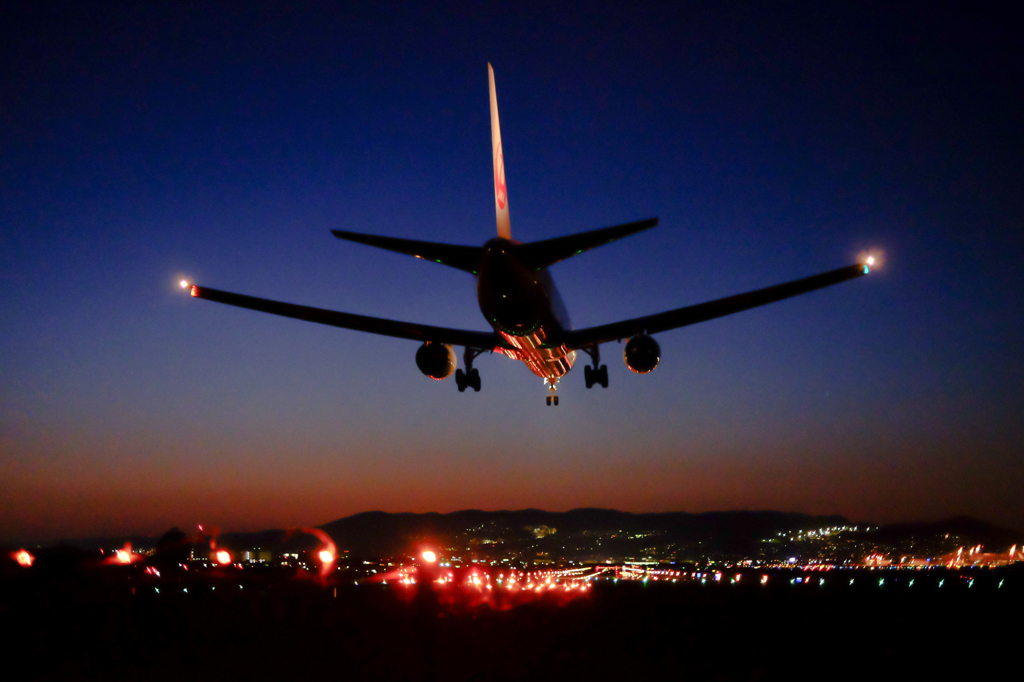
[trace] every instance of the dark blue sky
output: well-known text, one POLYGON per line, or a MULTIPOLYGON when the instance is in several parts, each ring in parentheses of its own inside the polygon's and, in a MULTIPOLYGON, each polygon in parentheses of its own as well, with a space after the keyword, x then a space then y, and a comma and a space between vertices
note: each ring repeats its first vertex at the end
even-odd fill
POLYGON ((491 11, 475 5, 339 7, 250 3, 39 3, 0 9, 0 240, 0 539, 161 530, 198 521, 234 529, 319 524, 353 512, 600 506, 639 511, 775 508, 881 521, 928 519, 964 513, 1023 529, 1024 444, 1022 118, 1024 75, 1017 34, 1005 16, 963 4, 704 5, 536 4, 491 11), (507 357, 481 357, 482 392, 468 395, 418 374, 413 343, 313 325, 190 299, 176 285, 182 277, 211 287, 393 319, 485 330, 469 274, 334 239, 330 228, 476 245, 495 235, 485 63, 495 67, 514 238, 525 242, 658 215, 659 228, 557 265, 552 270, 577 328, 665 310, 841 267, 869 250, 885 261, 870 277, 743 314, 660 335, 663 363, 647 377, 630 374, 615 343, 602 348, 611 388, 586 391, 579 368, 561 381, 559 408, 545 409, 541 381, 507 357))

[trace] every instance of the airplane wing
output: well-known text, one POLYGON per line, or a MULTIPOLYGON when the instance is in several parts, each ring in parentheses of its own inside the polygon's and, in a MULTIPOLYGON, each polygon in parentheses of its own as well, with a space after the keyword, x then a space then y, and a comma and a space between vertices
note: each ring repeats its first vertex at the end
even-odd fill
POLYGON ((492 350, 506 345, 498 334, 491 332, 482 332, 439 327, 346 313, 270 300, 193 285, 190 293, 194 297, 258 311, 327 325, 377 334, 420 341, 430 341, 485 350, 492 350))
POLYGON ((563 342, 572 350, 646 333, 652 334, 698 323, 771 303, 860 277, 870 273, 867 264, 855 264, 817 275, 745 293, 660 313, 609 324, 564 332, 563 342))

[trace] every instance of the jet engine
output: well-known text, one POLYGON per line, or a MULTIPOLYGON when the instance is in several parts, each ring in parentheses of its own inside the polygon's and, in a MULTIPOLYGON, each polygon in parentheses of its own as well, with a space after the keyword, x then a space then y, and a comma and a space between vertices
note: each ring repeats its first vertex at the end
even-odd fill
POLYGON ((651 372, 658 364, 660 360, 660 347, 654 339, 646 334, 642 334, 634 337, 627 342, 624 351, 624 360, 628 368, 635 373, 644 374, 651 372))
POLYGON ((416 359, 417 368, 425 375, 436 380, 444 380, 454 372, 457 360, 452 346, 428 341, 417 350, 416 359))

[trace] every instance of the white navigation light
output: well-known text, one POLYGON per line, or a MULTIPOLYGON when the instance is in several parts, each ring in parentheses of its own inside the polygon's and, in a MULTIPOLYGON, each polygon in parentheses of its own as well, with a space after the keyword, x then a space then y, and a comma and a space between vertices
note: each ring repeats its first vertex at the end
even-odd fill
POLYGON ((183 279, 180 283, 181 288, 184 289, 188 288, 188 283, 187 281, 183 279))
POLYGON ((873 256, 869 256, 867 259, 867 264, 870 266, 874 265, 875 260, 873 256))

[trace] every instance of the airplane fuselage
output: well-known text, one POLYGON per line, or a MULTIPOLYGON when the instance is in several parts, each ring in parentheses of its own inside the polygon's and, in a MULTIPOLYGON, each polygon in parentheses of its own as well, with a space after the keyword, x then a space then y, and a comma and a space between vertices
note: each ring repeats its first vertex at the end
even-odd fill
POLYGON ((525 363, 534 374, 552 383, 572 368, 576 354, 562 342, 563 331, 572 328, 565 307, 547 268, 532 269, 526 266, 516 254, 518 242, 498 237, 484 244, 480 271, 477 277, 477 292, 480 308, 486 320, 511 348, 498 349, 507 356, 525 363))

